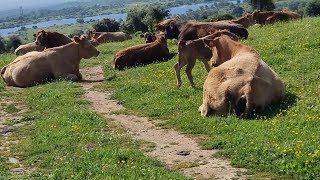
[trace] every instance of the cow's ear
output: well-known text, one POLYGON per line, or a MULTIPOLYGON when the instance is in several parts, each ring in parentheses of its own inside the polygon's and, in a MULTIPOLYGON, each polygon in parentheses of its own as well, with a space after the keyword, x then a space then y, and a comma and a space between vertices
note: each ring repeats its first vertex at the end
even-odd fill
POLYGON ((79 43, 81 41, 79 37, 78 36, 74 36, 73 38, 76 43, 79 43))
POLYGON ((175 24, 175 21, 171 21, 169 25, 171 29, 173 29, 175 24))

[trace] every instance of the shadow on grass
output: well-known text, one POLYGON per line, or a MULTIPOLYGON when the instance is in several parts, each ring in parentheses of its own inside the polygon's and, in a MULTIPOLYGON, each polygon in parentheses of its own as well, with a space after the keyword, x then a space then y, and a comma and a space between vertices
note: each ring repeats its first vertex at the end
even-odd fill
POLYGON ((104 80, 105 79, 92 80, 88 80, 84 79, 79 81, 81 83, 92 83, 103 82, 104 80))
POLYGON ((288 109, 292 107, 297 102, 298 98, 295 94, 288 92, 286 92, 286 94, 284 98, 282 99, 280 103, 274 104, 270 106, 267 106, 263 112, 255 114, 248 118, 245 119, 253 119, 251 120, 257 119, 255 120, 263 119, 272 118, 281 113, 283 114, 281 115, 285 115, 288 109))

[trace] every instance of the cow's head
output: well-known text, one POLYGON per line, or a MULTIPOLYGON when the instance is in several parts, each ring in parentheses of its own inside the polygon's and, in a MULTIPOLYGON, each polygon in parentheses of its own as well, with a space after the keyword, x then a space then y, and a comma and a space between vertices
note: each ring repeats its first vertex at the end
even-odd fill
POLYGON ((46 31, 42 30, 41 30, 36 33, 32 35, 35 37, 35 42, 38 46, 39 45, 45 46, 45 43, 48 36, 48 33, 46 31))
POLYGON ((89 41, 85 38, 83 37, 79 38, 78 36, 74 36, 73 38, 75 43, 79 44, 79 55, 81 58, 88 59, 94 56, 96 57, 98 56, 100 52, 92 45, 90 41, 89 41))
POLYGON ((155 33, 147 32, 145 33, 140 35, 141 38, 145 38, 146 42, 147 43, 154 42, 156 39, 155 33))

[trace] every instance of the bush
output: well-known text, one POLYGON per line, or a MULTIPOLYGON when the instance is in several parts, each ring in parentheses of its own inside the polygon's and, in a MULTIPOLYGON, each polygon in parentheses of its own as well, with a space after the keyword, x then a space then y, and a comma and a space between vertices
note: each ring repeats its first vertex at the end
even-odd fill
POLYGON ((305 10, 305 14, 308 16, 319 16, 320 14, 320 0, 314 0, 310 1, 307 5, 305 10))
POLYGON ((102 19, 102 20, 97 22, 97 23, 92 26, 94 30, 95 29, 98 32, 114 32, 119 31, 120 25, 120 23, 114 20, 108 19, 102 19))
POLYGON ((208 18, 210 21, 215 21, 226 20, 230 20, 235 18, 230 14, 222 14, 220 15, 212 16, 208 18))
POLYGON ((9 52, 13 51, 22 44, 22 43, 18 36, 10 36, 8 41, 6 45, 6 51, 9 52))
POLYGON ((6 49, 4 40, 1 36, 0 39, 0 54, 2 54, 6 52, 6 49))
POLYGON ((73 38, 71 37, 78 36, 80 37, 83 33, 84 35, 84 31, 83 31, 79 29, 75 29, 77 30, 73 30, 71 34, 68 35, 68 37, 73 38))

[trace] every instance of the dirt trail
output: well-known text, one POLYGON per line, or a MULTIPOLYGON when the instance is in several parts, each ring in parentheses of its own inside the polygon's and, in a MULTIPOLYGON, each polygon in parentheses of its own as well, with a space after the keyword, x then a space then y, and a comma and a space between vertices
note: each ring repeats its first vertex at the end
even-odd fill
POLYGON ((20 104, 14 102, 6 98, 0 99, 0 155, 6 158, 8 163, 12 165, 11 172, 15 174, 21 174, 30 173, 36 169, 36 168, 24 166, 19 160, 19 157, 10 151, 11 146, 19 143, 18 138, 14 136, 15 134, 16 128, 32 123, 32 119, 24 119, 22 115, 28 111, 26 107, 20 104))
POLYGON ((142 140, 151 144, 151 148, 146 152, 147 155, 158 159, 172 169, 178 169, 186 175, 196 179, 246 179, 249 177, 242 175, 245 169, 233 168, 227 160, 218 159, 213 156, 217 151, 215 150, 202 150, 195 140, 172 129, 163 129, 155 125, 155 121, 149 121, 147 118, 121 114, 119 115, 111 114, 112 111, 124 109, 124 107, 118 104, 117 101, 111 99, 111 92, 101 92, 93 90, 93 87, 103 81, 103 69, 99 66, 87 68, 82 71, 85 80, 84 81, 83 86, 86 92, 85 96, 92 102, 92 106, 94 110, 102 114, 107 118, 111 118, 112 119, 126 129, 127 129, 134 139, 142 140))

